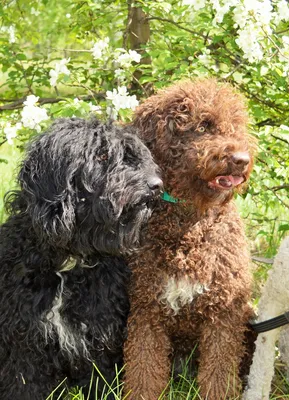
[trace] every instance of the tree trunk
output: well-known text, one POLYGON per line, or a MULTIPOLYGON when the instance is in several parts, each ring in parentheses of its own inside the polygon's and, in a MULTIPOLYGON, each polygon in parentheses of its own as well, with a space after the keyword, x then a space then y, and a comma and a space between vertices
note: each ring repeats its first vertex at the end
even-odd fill
MULTIPOLYGON (((149 55, 142 56, 146 53, 143 48, 148 42, 150 38, 150 28, 147 16, 142 9, 140 2, 136 1, 128 0, 128 31, 130 47, 131 49, 136 51, 142 55, 141 64, 151 65, 151 59, 149 55)), ((146 95, 150 95, 152 92, 150 84, 141 85, 139 81, 142 75, 142 70, 136 70, 134 74, 134 80, 132 84, 132 89, 137 90, 142 89, 142 91, 145 91, 146 95)))

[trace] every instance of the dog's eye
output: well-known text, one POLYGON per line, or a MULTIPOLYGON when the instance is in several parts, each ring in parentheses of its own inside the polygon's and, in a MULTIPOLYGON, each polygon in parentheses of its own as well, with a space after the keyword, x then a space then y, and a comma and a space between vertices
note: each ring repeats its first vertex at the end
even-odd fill
POLYGON ((102 153, 104 154, 99 155, 98 159, 101 161, 106 161, 108 158, 108 154, 106 153, 102 153))
POLYGON ((196 130, 196 131, 200 133, 204 133, 207 129, 210 129, 211 125, 210 121, 203 121, 200 125, 196 130))

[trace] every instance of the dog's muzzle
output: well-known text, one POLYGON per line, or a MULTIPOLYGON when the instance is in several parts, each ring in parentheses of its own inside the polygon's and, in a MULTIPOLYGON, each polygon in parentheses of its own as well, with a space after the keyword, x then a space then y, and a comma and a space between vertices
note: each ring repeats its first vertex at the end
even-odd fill
POLYGON ((156 177, 153 177, 148 180, 147 184, 152 193, 153 196, 158 196, 163 190, 163 182, 160 178, 156 177))

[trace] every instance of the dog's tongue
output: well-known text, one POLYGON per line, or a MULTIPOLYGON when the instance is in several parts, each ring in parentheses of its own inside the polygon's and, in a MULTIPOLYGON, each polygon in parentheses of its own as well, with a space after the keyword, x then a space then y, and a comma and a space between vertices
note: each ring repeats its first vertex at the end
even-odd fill
POLYGON ((237 186, 241 184, 244 180, 245 179, 241 176, 237 176, 230 175, 226 176, 218 176, 208 183, 209 187, 217 189, 227 190, 237 186))

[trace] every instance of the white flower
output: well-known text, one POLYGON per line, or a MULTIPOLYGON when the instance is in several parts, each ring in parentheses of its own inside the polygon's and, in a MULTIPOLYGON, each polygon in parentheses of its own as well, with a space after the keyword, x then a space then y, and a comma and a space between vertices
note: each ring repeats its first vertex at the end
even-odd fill
POLYGON ((39 99, 40 98, 34 95, 30 95, 28 96, 27 97, 23 104, 28 107, 33 107, 38 101, 39 99))
POLYGON ((56 86, 57 80, 58 80, 58 76, 59 74, 54 70, 50 70, 49 72, 50 78, 49 83, 50 81, 50 85, 53 87, 56 86))
POLYGON ((38 16, 40 13, 40 11, 36 10, 33 6, 30 11, 32 15, 38 16))
MULTIPOLYGON (((288 65, 289 53, 289 37, 287 36, 283 36, 282 39, 283 44, 283 48, 281 48, 281 53, 280 51, 278 55, 279 61, 284 62, 288 65)), ((288 70, 288 67, 287 68, 288 70)))
POLYGON ((277 11, 275 14, 275 22, 277 25, 282 21, 280 20, 288 21, 289 19, 289 6, 286 0, 278 0, 277 5, 277 11))
POLYGON ((215 17, 213 23, 215 25, 218 23, 222 23, 224 16, 230 9, 230 8, 232 5, 230 2, 230 1, 225 2, 225 4, 221 5, 219 1, 220 0, 211 0, 212 5, 215 11, 215 17))
POLYGON ((113 72, 115 73, 115 77, 121 81, 125 80, 126 76, 126 71, 123 69, 117 69, 113 72))
POLYGON ((69 13, 67 13, 66 16, 66 18, 70 19, 71 18, 71 14, 69 13))
MULTIPOLYGON (((128 94, 127 90, 128 89, 124 86, 120 87, 116 88, 118 89, 113 89, 113 91, 108 91, 106 92, 106 96, 107 100, 110 100, 116 112, 116 117, 118 112, 121 109, 130 109, 134 110, 138 105, 139 103, 135 95, 131 96, 128 94)), ((107 112, 112 114, 112 111, 110 105, 107 110, 107 112)))
POLYGON ((211 65, 211 57, 207 54, 202 54, 198 56, 199 61, 205 65, 207 66, 211 65))
POLYGON ((55 69, 51 69, 49 72, 50 78, 50 85, 55 87, 60 74, 63 74, 69 76, 70 74, 70 72, 66 65, 70 60, 70 58, 68 59, 63 59, 59 62, 55 64, 55 69))
POLYGON ((269 70, 269 68, 263 65, 262 64, 260 71, 260 75, 263 76, 267 74, 269 70))
POLYGON ((106 109, 107 114, 110 119, 115 120, 116 120, 118 115, 118 111, 112 107, 108 106, 106 109))
POLYGON ((65 58, 63 59, 58 63, 56 65, 55 69, 60 73, 62 73, 66 75, 70 75, 70 71, 68 69, 66 65, 70 60, 70 58, 66 59, 65 58))
POLYGON ((5 125, 4 129, 4 133, 5 133, 8 144, 13 145, 13 140, 17 135, 17 131, 22 128, 22 124, 20 123, 16 123, 16 125, 12 126, 9 122, 5 125))
POLYGON ((270 23, 272 19, 273 15, 272 10, 273 10, 272 5, 270 0, 242 0, 237 3, 233 13, 233 17, 237 27, 244 28, 248 22, 252 22, 256 26, 261 27, 271 33, 270 23))
POLYGON ((13 26, 9 26, 8 30, 9 36, 9 43, 15 43, 16 41, 15 31, 15 27, 13 26))
POLYGON ((15 27, 11 25, 12 26, 6 27, 8 26, 4 26, 0 27, 0 32, 8 33, 9 35, 9 43, 15 43, 16 41, 15 31, 15 27))
POLYGON ((41 128, 39 124, 43 121, 48 119, 50 117, 48 117, 46 109, 35 106, 35 105, 39 98, 33 95, 30 96, 29 95, 24 103, 24 105, 25 105, 21 113, 21 119, 24 127, 37 130, 37 132, 40 132, 41 128))
POLYGON ((93 112, 98 113, 96 114, 100 114, 102 113, 101 111, 101 107, 96 105, 93 105, 91 102, 89 103, 88 104, 90 108, 90 111, 93 112))
POLYGON ((206 0, 182 0, 182 4, 191 6, 197 11, 205 7, 206 5, 206 0))
POLYGON ((129 50, 128 53, 132 60, 133 61, 137 63, 139 63, 141 59, 141 55, 134 50, 129 50))
POLYGON ((244 57, 250 61, 248 62, 260 61, 263 57, 263 50, 259 44, 260 40, 260 36, 258 32, 254 26, 248 24, 247 26, 242 29, 238 30, 238 37, 236 40, 236 42, 241 49, 242 49, 244 53, 244 57))
POLYGON ((108 49, 109 45, 109 38, 107 37, 103 39, 105 40, 100 40, 96 42, 91 50, 92 53, 94 58, 97 59, 103 58, 102 57, 103 53, 108 49))
POLYGON ((141 58, 141 55, 135 51, 134 50, 130 50, 127 52, 126 50, 119 48, 121 49, 117 49, 118 52, 123 53, 117 56, 115 60, 122 68, 129 68, 133 62, 139 63, 141 58))
POLYGON ((73 101, 75 105, 76 105, 81 101, 77 98, 73 98, 75 99, 73 101))

